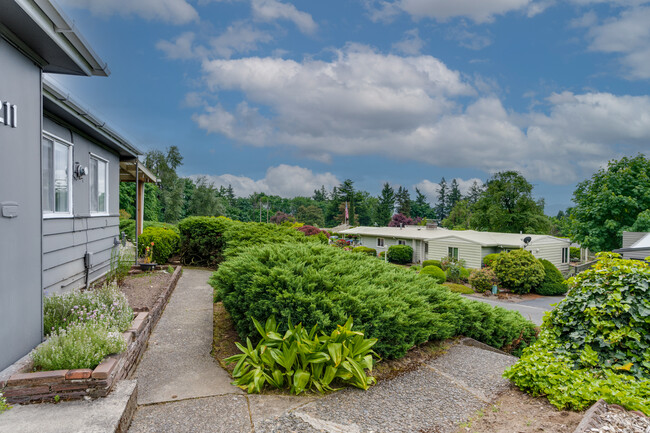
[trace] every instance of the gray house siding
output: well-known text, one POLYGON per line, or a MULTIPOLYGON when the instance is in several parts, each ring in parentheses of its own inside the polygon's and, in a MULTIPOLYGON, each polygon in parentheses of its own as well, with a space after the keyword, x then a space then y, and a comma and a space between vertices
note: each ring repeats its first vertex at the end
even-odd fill
POLYGON ((108 214, 90 215, 90 191, 88 175, 81 180, 72 180, 73 201, 71 217, 53 218, 43 217, 43 288, 46 294, 63 292, 86 285, 86 270, 84 257, 87 251, 92 253, 92 262, 88 272, 88 281, 91 282, 103 276, 110 268, 111 252, 119 235, 119 156, 111 151, 71 129, 56 119, 49 118, 47 112, 43 121, 44 131, 73 144, 73 162, 89 168, 91 153, 108 161, 108 214))
MULTIPOLYGON (((41 175, 40 170, 41 90, 41 70, 35 63, 8 43, 0 35, 0 101, 15 105, 17 113, 16 127, 0 123, 0 201, 5 208, 0 210, 0 371, 26 354, 42 340, 42 298, 40 269, 41 265, 41 175), (9 206, 16 202, 17 207, 9 206), (16 216, 10 217, 14 211, 16 216)), ((4 106, 1 114, 4 119, 4 106)))

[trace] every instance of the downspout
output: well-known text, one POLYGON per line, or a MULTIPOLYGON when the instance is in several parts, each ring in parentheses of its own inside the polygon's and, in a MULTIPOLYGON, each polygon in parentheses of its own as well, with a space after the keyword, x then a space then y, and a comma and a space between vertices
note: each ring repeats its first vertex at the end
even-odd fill
POLYGON ((135 192, 136 190, 135 199, 136 197, 135 211, 135 265, 139 264, 138 263, 138 237, 139 229, 138 225, 139 221, 139 203, 140 201, 138 196, 139 186, 139 164, 136 158, 136 185, 135 192))

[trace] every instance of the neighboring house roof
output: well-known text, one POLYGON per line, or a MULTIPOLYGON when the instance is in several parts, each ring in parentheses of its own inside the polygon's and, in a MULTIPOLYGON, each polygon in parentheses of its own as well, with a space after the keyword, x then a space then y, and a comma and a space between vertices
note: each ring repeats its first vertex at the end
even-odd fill
POLYGON ((108 76, 110 72, 106 64, 93 50, 76 28, 70 19, 49 0, 4 0, 1 7, 0 20, 0 33, 4 38, 31 57, 42 67, 44 72, 92 76, 108 76))
POLYGON ((416 239, 432 241, 453 238, 459 239, 484 246, 511 247, 518 248, 522 246, 524 237, 531 237, 530 245, 543 242, 560 242, 568 245, 570 241, 566 239, 562 239, 546 235, 522 234, 487 232, 483 232, 471 230, 455 231, 442 228, 429 229, 423 226, 409 226, 404 228, 392 227, 358 227, 340 232, 346 234, 353 234, 393 238, 416 239))
POLYGON ((613 250, 613 252, 630 252, 646 250, 650 250, 650 233, 647 233, 631 245, 629 247, 613 250))
POLYGON ((137 148, 87 109, 82 107, 80 103, 76 101, 71 96, 55 86, 53 82, 44 76, 43 85, 43 109, 45 114, 49 113, 61 119, 80 130, 82 132, 94 139, 118 152, 122 160, 129 160, 135 158, 139 155, 142 155, 142 151, 137 148))

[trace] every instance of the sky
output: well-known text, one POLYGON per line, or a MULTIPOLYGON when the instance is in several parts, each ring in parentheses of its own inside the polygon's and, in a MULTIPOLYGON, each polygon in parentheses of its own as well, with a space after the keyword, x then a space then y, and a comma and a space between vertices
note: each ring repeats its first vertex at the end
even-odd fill
POLYGON ((218 186, 231 184, 240 197, 257 191, 284 196, 309 196, 322 185, 330 189, 349 177, 357 187, 378 196, 384 182, 405 187, 414 195, 416 186, 434 203, 439 180, 456 178, 463 190, 501 170, 519 170, 534 186, 534 196, 545 199, 547 215, 569 207, 576 184, 590 177, 609 160, 650 152, 650 0, 295 0, 61 0, 57 2, 113 72, 109 78, 55 76, 56 81, 143 151, 178 146, 184 158, 180 176, 206 176, 218 186))

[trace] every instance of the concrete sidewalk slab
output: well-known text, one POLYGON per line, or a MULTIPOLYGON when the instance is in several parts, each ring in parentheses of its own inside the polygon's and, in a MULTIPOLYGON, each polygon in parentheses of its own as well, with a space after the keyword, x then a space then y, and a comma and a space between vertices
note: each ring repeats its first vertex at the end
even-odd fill
POLYGON ((231 384, 232 379, 226 371, 221 368, 211 355, 213 332, 213 289, 206 283, 213 271, 185 269, 160 320, 150 338, 148 348, 135 373, 139 383, 138 404, 140 405, 227 394, 243 394, 241 390, 231 384))
POLYGON ((63 402, 56 404, 50 403, 15 406, 0 416, 0 433, 118 433, 125 432, 136 408, 137 390, 137 382, 124 380, 117 383, 114 389, 107 397, 89 401, 82 400, 63 402))

